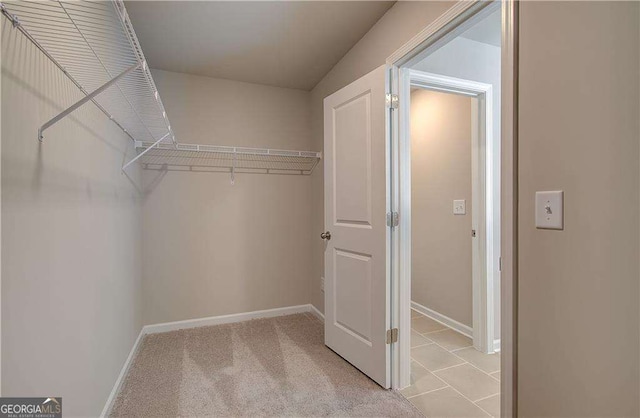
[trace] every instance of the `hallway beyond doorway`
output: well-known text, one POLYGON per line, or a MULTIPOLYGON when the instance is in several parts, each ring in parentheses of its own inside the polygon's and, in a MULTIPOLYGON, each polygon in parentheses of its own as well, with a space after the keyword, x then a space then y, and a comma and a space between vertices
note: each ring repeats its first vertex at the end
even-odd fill
POLYGON ((500 353, 484 354, 474 349, 471 339, 427 317, 412 309, 411 352, 411 385, 400 392, 427 416, 449 417, 462 416, 470 417, 491 416, 500 417, 500 353))

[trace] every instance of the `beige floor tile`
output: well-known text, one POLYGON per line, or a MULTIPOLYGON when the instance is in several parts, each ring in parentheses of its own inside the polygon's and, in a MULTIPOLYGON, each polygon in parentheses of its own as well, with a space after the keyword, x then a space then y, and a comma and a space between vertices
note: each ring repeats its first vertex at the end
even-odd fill
POLYGON ((459 350, 455 350, 455 354, 484 371, 488 373, 492 373, 500 370, 500 356, 498 353, 490 354, 485 354, 471 347, 459 350))
POLYGON ((496 418, 500 417, 500 396, 499 394, 476 402, 477 405, 496 418))
POLYGON ((411 316, 412 318, 417 317, 424 316, 421 313, 413 309, 411 309, 411 316))
POLYGON ((416 396, 409 399, 420 411, 428 417, 452 418, 461 417, 469 418, 474 417, 485 417, 490 415, 452 389, 448 387, 443 389, 416 396))
POLYGON ((453 367, 443 370, 434 372, 435 375, 440 378, 471 400, 474 401, 499 393, 500 389, 498 382, 487 374, 468 364, 464 364, 459 366, 453 367))
POLYGON ((448 385, 416 362, 412 361, 411 366, 411 386, 404 389, 400 392, 406 397, 415 396, 433 390, 442 388, 448 385))
POLYGON ((416 347, 422 345, 429 344, 433 343, 433 341, 426 337, 413 330, 412 329, 411 336, 411 348, 416 347))
POLYGON ((453 350, 471 346, 474 344, 471 339, 457 332, 450 329, 446 329, 441 331, 430 333, 426 336, 444 348, 448 350, 453 350))
POLYGON ((442 330, 447 329, 447 327, 425 316, 421 316, 419 317, 415 317, 411 319, 412 323, 412 329, 413 329, 422 334, 442 330))
POLYGON ((499 370, 498 372, 490 373, 490 377, 491 376, 499 381, 500 381, 501 376, 501 372, 499 370))
POLYGON ((411 358, 417 361, 429 371, 433 371, 465 363, 462 359, 452 354, 435 344, 430 344, 411 349, 411 358))

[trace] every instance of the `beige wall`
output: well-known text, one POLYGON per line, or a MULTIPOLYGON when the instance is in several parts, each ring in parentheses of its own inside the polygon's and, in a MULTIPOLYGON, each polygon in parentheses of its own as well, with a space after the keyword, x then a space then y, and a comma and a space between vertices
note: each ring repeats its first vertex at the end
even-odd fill
POLYGON ((411 296, 413 301, 472 328, 472 245, 470 233, 472 226, 471 217, 472 209, 471 139, 472 135, 471 116, 471 97, 415 89, 411 94, 412 248, 412 283, 411 296), (453 203, 455 199, 466 199, 466 215, 453 215, 453 203))
MULTIPOLYGON (((313 150, 322 150, 324 138, 323 129, 323 102, 324 98, 383 64, 387 57, 418 33, 422 29, 453 5, 449 2, 430 2, 397 2, 315 87, 311 93, 311 108, 312 146, 313 150)), ((324 295, 320 286, 320 277, 324 277, 324 245, 319 235, 324 229, 324 197, 323 170, 321 166, 312 174, 312 229, 312 267, 310 279, 310 299, 314 306, 324 312, 324 295)))
POLYGON ((519 409, 521 416, 533 417, 584 416, 639 416, 639 287, 639 110, 639 4, 635 2, 570 2, 564 3, 521 2, 519 178, 519 409), (536 230, 534 226, 534 195, 536 191, 562 189, 565 193, 565 231, 536 230))
POLYGON ((141 248, 139 170, 133 167, 127 176, 120 173, 125 152, 132 156, 132 141, 92 104, 87 104, 45 132, 45 142, 40 145, 36 138, 37 129, 47 120, 83 96, 77 88, 41 53, 4 19, 0 17, 2 36, 2 202, 1 215, 4 222, 2 235, 2 396, 63 396, 65 416, 97 416, 101 411, 142 326, 141 293, 141 248))
MULTIPOLYGON (((144 323, 149 324, 304 304, 309 303, 310 247, 314 237, 311 233, 311 180, 309 176, 250 174, 236 174, 235 185, 231 185, 229 173, 164 172, 144 170, 145 194, 143 206, 144 323)), ((153 75, 179 142, 188 143, 277 148, 304 150, 310 149, 309 92, 153 70, 153 75)))

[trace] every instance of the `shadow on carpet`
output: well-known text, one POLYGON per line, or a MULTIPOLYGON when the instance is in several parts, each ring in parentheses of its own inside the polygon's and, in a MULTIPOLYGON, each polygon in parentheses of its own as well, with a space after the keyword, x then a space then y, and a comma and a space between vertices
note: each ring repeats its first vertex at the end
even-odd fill
POLYGON ((198 417, 211 416, 253 417, 258 416, 304 416, 421 417, 420 412, 397 392, 383 389, 324 345, 323 324, 311 314, 293 315, 148 335, 144 338, 111 410, 112 417, 131 416, 145 417, 180 416, 198 417))

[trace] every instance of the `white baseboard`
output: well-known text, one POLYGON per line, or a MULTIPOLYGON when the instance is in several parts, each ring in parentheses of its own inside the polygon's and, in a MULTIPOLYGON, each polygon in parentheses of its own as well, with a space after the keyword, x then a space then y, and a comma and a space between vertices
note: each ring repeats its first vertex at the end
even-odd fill
POLYGON ((495 352, 499 352, 501 348, 501 340, 499 339, 495 339, 493 343, 493 347, 495 352))
POLYGON ((324 314, 317 309, 313 304, 310 304, 311 310, 310 312, 315 315, 319 319, 324 322, 324 314))
POLYGON ((143 338, 144 334, 144 326, 138 335, 130 352, 125 362, 110 394, 100 415, 100 417, 107 417, 109 414, 114 401, 117 395, 121 388, 124 378, 127 374, 131 365, 133 359, 136 353, 143 338))
POLYGON ((473 332, 472 328, 448 317, 413 301, 411 303, 411 308, 436 321, 446 326, 455 330, 468 337, 473 339, 473 332))
POLYGON ((311 304, 293 306, 264 310, 234 314, 218 316, 155 324, 143 326, 124 364, 100 416, 104 417, 108 416, 114 401, 120 389, 137 351, 141 341, 145 335, 184 329, 240 322, 253 319, 268 318, 286 315, 309 312, 324 320, 324 315, 316 308, 311 304))
POLYGON ((247 321, 253 319, 266 318, 308 312, 312 312, 311 304, 301 305, 264 310, 202 318, 191 319, 187 320, 147 325, 143 327, 144 334, 151 334, 172 331, 181 329, 185 329, 224 324, 247 321))

